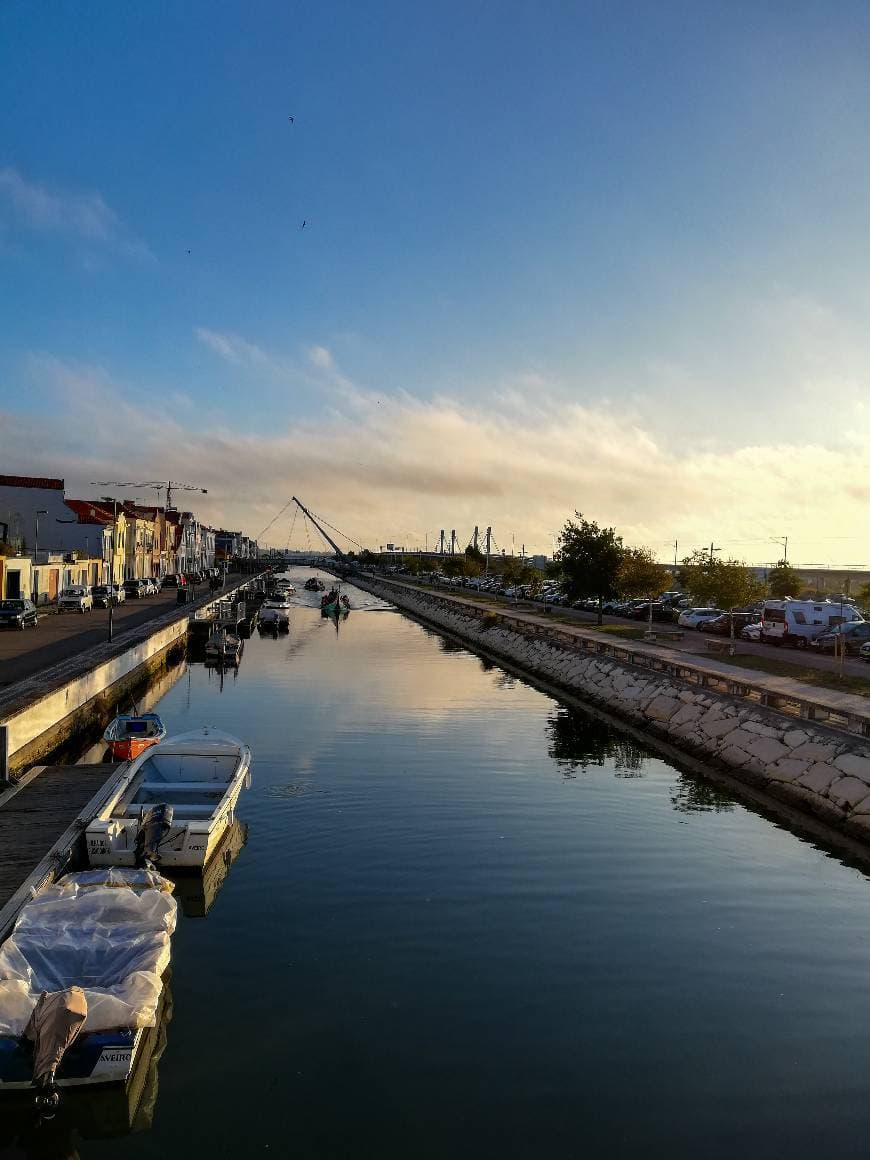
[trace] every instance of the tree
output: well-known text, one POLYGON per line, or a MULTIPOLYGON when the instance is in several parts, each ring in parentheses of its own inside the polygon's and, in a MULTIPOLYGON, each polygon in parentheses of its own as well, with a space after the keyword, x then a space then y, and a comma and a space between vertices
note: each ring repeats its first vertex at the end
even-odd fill
POLYGON ((867 582, 859 589, 858 596, 862 606, 866 608, 870 603, 870 582, 867 582))
POLYGON ((617 578, 623 555, 622 541, 612 528, 599 528, 596 523, 584 519, 581 513, 575 512, 576 520, 568 520, 559 537, 559 547, 555 558, 560 566, 567 597, 571 602, 584 597, 595 597, 598 601, 598 624, 602 623, 602 601, 616 595, 617 578))
POLYGON ((458 577, 464 573, 464 557, 456 555, 449 555, 444 558, 442 569, 445 575, 449 577, 458 577))
POLYGON ((669 570, 663 565, 657 562, 652 552, 645 548, 625 548, 620 563, 616 582, 619 593, 631 597, 656 597, 668 589, 672 579, 669 570))
POLYGON ((771 596, 778 599, 797 596, 803 588, 803 581, 796 571, 790 567, 786 560, 780 560, 775 567, 768 574, 768 583, 771 596))
POLYGON ((471 577, 478 576, 485 570, 486 558, 480 550, 469 544, 466 548, 464 554, 464 575, 471 577))
POLYGON ((710 558, 709 553, 699 550, 684 559, 678 573, 679 582, 700 602, 728 609, 742 606, 764 595, 765 586, 743 562, 732 559, 710 558))

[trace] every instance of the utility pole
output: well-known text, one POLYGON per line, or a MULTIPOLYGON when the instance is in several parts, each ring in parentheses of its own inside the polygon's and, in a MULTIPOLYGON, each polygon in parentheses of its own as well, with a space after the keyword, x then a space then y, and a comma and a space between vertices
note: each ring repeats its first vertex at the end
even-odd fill
POLYGON ((783 549, 783 563, 787 565, 788 559, 788 536, 783 536, 780 538, 773 537, 772 542, 782 545, 783 549))
POLYGON ((714 552, 720 552, 722 549, 719 547, 714 547, 714 542, 711 542, 709 552, 710 550, 710 562, 712 565, 714 558, 714 552))
POLYGON ((486 530, 486 561, 485 574, 488 575, 490 558, 491 548, 492 531, 491 526, 488 526, 486 530))
POLYGON ((675 539, 674 544, 674 564, 675 570, 678 566, 678 541, 679 540, 675 539))
POLYGON ((451 537, 450 554, 455 556, 456 548, 456 532, 454 528, 451 532, 451 537))

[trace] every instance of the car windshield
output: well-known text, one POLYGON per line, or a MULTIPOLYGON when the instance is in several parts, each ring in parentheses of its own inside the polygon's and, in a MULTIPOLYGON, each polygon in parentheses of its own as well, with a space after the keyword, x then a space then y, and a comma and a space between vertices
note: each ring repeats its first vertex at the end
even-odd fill
POLYGON ((81 596, 85 595, 84 589, 80 587, 74 587, 63 590, 62 596, 81 596))
POLYGON ((0 601, 0 611, 21 611, 24 607, 24 601, 22 600, 9 599, 0 601))

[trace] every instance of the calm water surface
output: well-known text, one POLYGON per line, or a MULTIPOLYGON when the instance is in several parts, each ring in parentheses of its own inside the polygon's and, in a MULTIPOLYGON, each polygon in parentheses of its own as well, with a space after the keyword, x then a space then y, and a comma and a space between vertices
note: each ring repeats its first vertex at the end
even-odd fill
POLYGON ((223 679, 195 664, 159 703, 171 732, 211 723, 249 740, 255 755, 253 788, 239 802, 249 838, 206 918, 181 917, 173 947, 172 1010, 151 1127, 116 1140, 71 1137, 81 1157, 276 1156, 397 1160, 412 1157, 841 1157, 866 1155, 870 1116, 870 890, 865 876, 680 771, 619 731, 574 711, 391 611, 357 609, 337 630, 313 608, 299 606, 289 636, 248 640, 238 676, 223 679))

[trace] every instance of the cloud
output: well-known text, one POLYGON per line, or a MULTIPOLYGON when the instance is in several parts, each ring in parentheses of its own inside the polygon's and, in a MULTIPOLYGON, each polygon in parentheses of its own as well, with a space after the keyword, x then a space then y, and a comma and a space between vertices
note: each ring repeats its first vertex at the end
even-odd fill
MULTIPOLYGON (((183 478, 209 489, 209 496, 197 496, 197 509, 210 520, 258 534, 293 494, 359 542, 375 546, 395 539, 422 546, 428 533, 430 546, 442 527, 466 542, 474 526, 492 526, 497 546, 552 552, 552 537, 576 508, 602 523, 615 525, 629 543, 650 545, 665 559, 675 538, 682 553, 713 540, 739 557, 761 562, 777 556, 772 537, 787 534, 795 562, 861 562, 870 539, 864 482, 870 475, 870 440, 840 446, 765 440, 763 426, 752 444, 732 450, 694 450, 691 444, 665 444, 629 414, 597 406, 555 403, 540 389, 514 392, 508 405, 492 400, 473 407, 447 396, 425 401, 386 393, 350 414, 332 413, 260 436, 248 435, 163 407, 154 391, 117 384, 102 368, 81 367, 44 354, 29 362, 33 383, 53 394, 53 405, 39 421, 10 411, 0 426, 0 459, 9 471, 65 476, 72 493, 92 494, 86 481, 101 478, 183 478)), ((269 543, 286 543, 290 512, 269 533, 269 543)))
POLYGON ((75 192, 51 190, 26 178, 13 166, 0 167, 0 197, 14 216, 26 227, 35 232, 59 234, 95 246, 112 248, 130 257, 154 260, 146 244, 131 235, 119 218, 98 192, 75 192))

